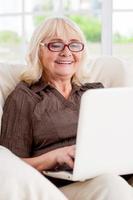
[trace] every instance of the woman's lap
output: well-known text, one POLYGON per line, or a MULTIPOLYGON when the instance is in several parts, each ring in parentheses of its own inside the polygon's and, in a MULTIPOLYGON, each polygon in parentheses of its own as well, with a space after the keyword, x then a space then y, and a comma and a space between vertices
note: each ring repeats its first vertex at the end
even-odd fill
POLYGON ((117 176, 109 174, 104 174, 106 175, 97 176, 97 177, 84 182, 80 182, 74 183, 64 187, 61 187, 60 189, 66 196, 69 200, 82 200, 80 199, 87 200, 119 200, 117 199, 125 200, 129 200, 133 199, 133 189, 124 179, 119 176, 117 176))

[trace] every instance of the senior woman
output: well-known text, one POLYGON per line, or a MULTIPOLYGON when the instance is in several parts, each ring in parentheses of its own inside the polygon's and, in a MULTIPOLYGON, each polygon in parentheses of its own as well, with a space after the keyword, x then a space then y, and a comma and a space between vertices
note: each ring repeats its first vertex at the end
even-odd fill
MULTIPOLYGON (((71 168, 73 168, 75 151, 75 143, 79 110, 80 100, 83 93, 87 90, 104 87, 101 83, 87 83, 85 71, 87 59, 87 44, 82 32, 76 24, 67 18, 59 17, 52 18, 49 18, 42 23, 34 32, 30 43, 27 59, 28 68, 21 77, 21 81, 7 99, 4 108, 4 112, 2 122, 1 144, 8 148, 27 163, 41 172, 43 170, 53 169, 66 163, 71 168)), ((52 179, 51 180, 66 196, 69 200, 93 200, 91 199, 102 200, 108 199, 113 200, 129 200, 133 198, 133 193, 132 188, 125 180, 118 176, 110 175, 102 175, 84 182, 79 182, 75 183, 71 182, 52 179)))

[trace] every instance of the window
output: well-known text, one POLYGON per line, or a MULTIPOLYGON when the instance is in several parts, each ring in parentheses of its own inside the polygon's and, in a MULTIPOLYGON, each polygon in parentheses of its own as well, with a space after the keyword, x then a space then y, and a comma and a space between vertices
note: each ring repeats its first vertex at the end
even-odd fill
POLYGON ((36 26, 43 20, 48 16, 55 15, 65 15, 76 21, 84 32, 86 36, 88 43, 90 57, 94 57, 103 54, 114 55, 119 56, 130 59, 133 54, 133 27, 131 21, 133 14, 133 2, 130 0, 64 0, 25 0, 0 0, 0 61, 19 62, 17 63, 24 62, 25 58, 25 54, 29 40, 36 26))
POLYGON ((0 6, 1 4, 0 11, 0 61, 21 62, 25 61, 24 60, 26 47, 34 29, 45 17, 53 15, 65 15, 76 21, 83 30, 85 34, 88 41, 90 56, 99 55, 101 51, 100 45, 101 41, 101 4, 100 0, 55 0, 57 1, 51 0, 19 0, 0 0, 0 6))
POLYGON ((122 0, 124 1, 118 0, 114 0, 113 3, 113 12, 112 16, 113 32, 113 55, 119 56, 124 58, 129 59, 127 60, 133 59, 133 27, 132 23, 133 15, 133 1, 129 0, 122 0))

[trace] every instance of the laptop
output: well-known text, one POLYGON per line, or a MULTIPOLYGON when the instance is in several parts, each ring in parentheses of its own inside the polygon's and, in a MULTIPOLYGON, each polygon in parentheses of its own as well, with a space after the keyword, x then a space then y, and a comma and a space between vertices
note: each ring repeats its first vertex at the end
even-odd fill
POLYGON ((102 88, 100 89, 94 89, 86 91, 82 96, 81 101, 77 133, 76 146, 76 150, 74 166, 73 171, 60 171, 56 172, 48 171, 44 171, 43 173, 48 176, 75 181, 83 181, 97 176, 106 173, 110 173, 118 175, 131 174, 133 173, 133 88, 102 88))

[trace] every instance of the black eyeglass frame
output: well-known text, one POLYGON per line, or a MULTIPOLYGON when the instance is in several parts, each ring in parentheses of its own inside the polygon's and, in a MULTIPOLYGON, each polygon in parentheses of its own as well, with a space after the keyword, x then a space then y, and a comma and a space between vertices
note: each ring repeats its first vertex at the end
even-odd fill
POLYGON ((81 42, 70 42, 69 44, 65 44, 62 42, 55 42, 45 43, 41 42, 40 44, 41 46, 45 46, 50 50, 48 51, 56 52, 60 52, 64 50, 66 46, 71 52, 80 52, 84 50, 84 44, 81 42), (52 50, 50 47, 51 43, 52 45, 54 43, 59 43, 63 44, 63 48, 60 50, 52 50), (82 46, 81 50, 80 50, 76 51, 78 50, 75 51, 71 50, 70 45, 74 43, 77 43, 82 45, 82 46))

